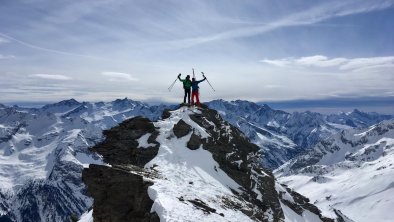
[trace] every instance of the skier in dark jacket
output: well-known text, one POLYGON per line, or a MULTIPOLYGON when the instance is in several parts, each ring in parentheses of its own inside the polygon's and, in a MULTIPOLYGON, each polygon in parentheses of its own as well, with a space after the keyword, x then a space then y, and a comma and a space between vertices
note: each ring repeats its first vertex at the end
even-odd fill
POLYGON ((181 77, 181 72, 178 76, 178 79, 183 83, 184 93, 184 101, 182 102, 186 103, 186 98, 188 98, 188 104, 190 104, 190 99, 191 87, 192 83, 190 79, 190 75, 187 75, 185 79, 182 80, 180 77, 181 77))
POLYGON ((199 93, 199 88, 198 84, 206 80, 206 78, 207 77, 203 76, 205 78, 199 81, 195 80, 195 78, 192 78, 192 84, 191 82, 192 92, 192 100, 191 98, 192 105, 197 104, 195 105, 200 106, 199 93), (194 103, 194 97, 196 97, 196 103, 194 103))

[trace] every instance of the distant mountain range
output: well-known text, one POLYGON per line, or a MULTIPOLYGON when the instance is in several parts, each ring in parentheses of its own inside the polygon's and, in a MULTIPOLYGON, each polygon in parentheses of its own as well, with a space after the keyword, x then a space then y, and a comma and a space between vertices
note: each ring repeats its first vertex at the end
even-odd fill
POLYGON ((262 159, 263 165, 269 168, 274 169, 281 165, 292 158, 304 152, 312 147, 321 140, 337 133, 345 129, 366 127, 394 117, 393 116, 374 113, 365 113, 355 109, 354 112, 325 115, 309 111, 289 113, 279 110, 275 110, 266 105, 260 105, 247 101, 239 100, 233 101, 215 100, 207 103, 210 108, 218 110, 225 120, 236 126, 251 139, 252 142, 256 144, 264 150, 264 156, 262 159))
MULTIPOLYGON (((87 195, 85 186, 81 178, 81 174, 84 167, 91 163, 102 163, 102 158, 98 155, 87 149, 104 140, 103 131, 117 125, 127 119, 137 116, 143 116, 153 120, 159 120, 164 110, 175 106, 161 105, 151 106, 145 103, 126 99, 120 99, 110 102, 81 102, 71 99, 37 108, 8 107, 0 104, 0 221, 67 221, 72 216, 82 215, 92 204, 92 199, 87 195)), ((343 113, 335 115, 324 115, 312 112, 292 113, 272 109, 266 105, 259 105, 251 102, 238 100, 230 102, 221 100, 217 100, 207 103, 210 108, 217 110, 224 119, 240 129, 262 151, 261 162, 263 166, 274 169, 291 159, 307 152, 322 140, 330 137, 346 129, 350 129, 370 126, 380 121, 392 118, 392 116, 373 113, 364 113, 357 110, 350 113, 343 113)))
POLYGON ((10 219, 14 221, 69 221, 72 215, 79 216, 92 205, 92 199, 87 196, 85 187, 81 178, 82 170, 85 164, 101 162, 101 158, 96 154, 89 152, 88 148, 99 142, 103 139, 102 131, 114 126, 129 118, 140 115, 156 120, 161 116, 164 106, 148 106, 147 104, 127 99, 94 103, 85 102, 81 103, 71 99, 48 105, 41 108, 26 108, 1 106, 0 113, 0 219, 6 221, 10 219))

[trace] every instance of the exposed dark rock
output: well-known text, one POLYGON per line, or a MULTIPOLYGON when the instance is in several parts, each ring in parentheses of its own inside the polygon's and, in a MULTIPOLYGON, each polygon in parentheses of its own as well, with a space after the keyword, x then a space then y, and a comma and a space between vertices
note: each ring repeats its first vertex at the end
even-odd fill
POLYGON ((199 209, 200 209, 206 213, 216 213, 216 209, 214 209, 210 207, 204 202, 198 199, 193 199, 195 200, 187 200, 191 203, 196 207, 199 209))
POLYGON ((200 107, 204 109, 208 109, 208 106, 205 104, 201 103, 200 106, 200 107))
POLYGON ((199 148, 202 143, 201 138, 194 133, 192 133, 191 137, 187 144, 187 147, 192 150, 195 150, 199 148))
POLYGON ((0 215, 0 222, 13 222, 13 219, 12 221, 10 217, 6 215, 2 215, 1 217, 0 215))
POLYGON ((157 155, 159 144, 155 139, 158 135, 158 133, 150 120, 146 118, 136 117, 135 118, 129 119, 123 122, 119 125, 109 130, 103 131, 106 138, 103 142, 91 148, 91 150, 96 152, 103 156, 105 161, 106 162, 112 165, 131 164, 138 166, 143 166, 157 155), (149 143, 157 144, 156 146, 148 149, 138 148, 138 139, 148 133, 152 134, 148 140, 149 143))
POLYGON ((12 213, 8 211, 10 211, 10 207, 7 202, 7 198, 8 199, 4 194, 0 192, 0 212, 3 212, 4 215, 0 215, 0 222, 11 222, 15 221, 14 216, 15 215, 11 215, 12 213))
POLYGON ((273 215, 276 221, 284 217, 275 188, 275 182, 274 177, 270 171, 261 168, 258 160, 260 148, 256 145, 251 143, 243 134, 240 130, 223 120, 215 110, 207 109, 201 109, 202 114, 196 114, 189 116, 193 121, 206 129, 211 136, 206 140, 202 140, 203 148, 211 152, 215 160, 223 171, 244 188, 249 188, 257 186, 257 190, 261 192, 264 197, 264 202, 256 198, 257 194, 250 189, 244 190, 243 198, 251 204, 247 210, 244 206, 239 206, 229 202, 227 205, 233 208, 241 211, 248 215, 253 219, 259 221, 264 221, 264 213, 271 208, 273 215), (252 169, 260 175, 268 174, 267 177, 252 179, 252 169), (242 160, 239 166, 231 162, 242 160), (212 122, 216 126, 212 128, 212 122))
POLYGON ((91 166, 83 171, 83 179, 87 186, 89 194, 94 198, 93 212, 94 222, 105 222, 109 221, 114 222, 159 222, 159 219, 156 213, 150 213, 153 202, 149 197, 147 191, 148 187, 153 184, 143 181, 143 177, 120 169, 97 165, 89 165, 91 166))
POLYGON ((156 139, 159 134, 157 131, 154 131, 148 139, 147 142, 150 144, 154 144, 156 145, 155 148, 159 148, 157 147, 159 146, 161 145, 156 141, 156 139))
POLYGON ((105 140, 91 149, 103 156, 105 161, 114 167, 109 167, 96 165, 92 165, 83 171, 83 179, 88 188, 89 193, 94 199, 94 212, 93 216, 95 221, 134 221, 159 222, 159 217, 155 214, 149 213, 153 203, 150 199, 147 193, 147 189, 151 184, 143 181, 143 176, 155 177, 153 168, 149 172, 145 172, 141 167, 151 160, 157 155, 159 144, 156 140, 158 133, 152 123, 148 119, 140 117, 136 117, 125 121, 119 125, 108 130, 104 131, 105 140), (148 143, 156 144, 154 147, 144 148, 138 148, 138 139, 149 132, 151 135, 148 139, 148 143))
POLYGON ((222 128, 213 129, 208 131, 211 135, 207 141, 202 141, 204 145, 203 147, 212 153, 213 157, 219 164, 220 168, 224 171, 237 182, 244 187, 251 187, 250 175, 248 175, 249 171, 246 166, 246 164, 241 164, 240 168, 234 166, 230 161, 241 160, 246 163, 252 162, 252 158, 248 160, 248 155, 252 153, 256 153, 259 151, 259 147, 249 142, 249 140, 236 128, 221 119, 219 115, 216 111, 208 109, 202 109, 202 115, 191 115, 191 119, 198 124, 206 129, 211 125, 208 121, 212 122, 217 126, 222 128), (234 151, 234 156, 228 155, 234 151), (226 132, 229 129, 231 133, 226 132))
POLYGON ((315 206, 316 205, 311 204, 309 199, 294 191, 287 187, 286 188, 287 192, 290 193, 293 198, 295 202, 296 203, 293 203, 282 197, 283 193, 280 193, 280 198, 283 204, 287 205, 290 208, 294 211, 299 214, 302 214, 304 210, 307 210, 319 216, 320 219, 324 222, 334 222, 334 220, 330 218, 323 217, 320 210, 315 206))
POLYGON ((161 117, 162 119, 166 119, 170 117, 171 115, 170 110, 169 109, 165 109, 162 114, 161 117))
POLYGON ((354 221, 352 220, 341 212, 340 210, 334 209, 334 212, 337 216, 337 222, 347 222, 354 221))
POLYGON ((187 124, 181 119, 178 123, 174 125, 173 130, 174 133, 177 138, 180 138, 185 136, 191 132, 192 130, 191 126, 187 124))

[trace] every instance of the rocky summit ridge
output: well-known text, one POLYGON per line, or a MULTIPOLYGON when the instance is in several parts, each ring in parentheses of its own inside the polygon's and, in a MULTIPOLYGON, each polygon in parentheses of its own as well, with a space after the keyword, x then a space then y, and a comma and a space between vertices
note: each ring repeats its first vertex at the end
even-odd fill
POLYGON ((261 149, 250 141, 240 130, 222 119, 217 111, 206 108, 181 107, 174 110, 164 110, 161 120, 154 122, 142 117, 131 118, 110 129, 103 132, 105 140, 89 149, 103 157, 104 165, 91 164, 83 170, 83 180, 87 187, 89 195, 93 197, 93 209, 82 217, 80 221, 88 221, 94 219, 95 222, 110 221, 249 221, 348 221, 338 210, 335 219, 323 217, 317 207, 310 203, 308 199, 277 182, 271 171, 261 166, 261 149))

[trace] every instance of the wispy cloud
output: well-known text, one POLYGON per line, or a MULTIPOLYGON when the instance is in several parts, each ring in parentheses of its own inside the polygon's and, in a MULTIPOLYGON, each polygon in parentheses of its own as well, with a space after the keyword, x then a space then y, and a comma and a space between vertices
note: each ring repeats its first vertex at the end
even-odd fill
POLYGON ((317 56, 303 57, 299 58, 296 62, 301 65, 309 66, 326 67, 333 67, 341 65, 347 62, 349 60, 345 58, 334 58, 330 59, 325 56, 319 55, 315 55, 317 56))
POLYGON ((29 77, 34 78, 46 79, 51 80, 69 80, 73 78, 70 77, 65 75, 53 74, 32 74, 30 75, 29 76, 29 77))
POLYGON ((213 41, 228 39, 251 36, 268 32, 278 29, 286 27, 306 25, 311 25, 334 18, 355 14, 357 14, 386 9, 391 7, 394 5, 394 1, 390 0, 369 1, 357 0, 351 0, 347 1, 329 1, 319 5, 310 8, 303 11, 291 14, 272 22, 238 28, 230 29, 226 31, 214 34, 184 39, 180 39, 169 42, 171 45, 181 47, 190 47, 196 45, 213 41))
POLYGON ((360 71, 369 69, 384 68, 394 68, 394 56, 391 56, 387 57, 379 57, 361 58, 357 58, 351 59, 346 63, 340 66, 341 71, 342 70, 349 70, 360 71))
POLYGON ((321 55, 312 56, 296 58, 270 59, 266 59, 259 61, 264 63, 280 67, 304 67, 327 68, 336 68, 343 71, 350 71, 354 72, 366 70, 386 68, 394 68, 394 56, 382 57, 356 58, 344 58, 340 57, 336 58, 329 58, 325 56, 321 55))
POLYGON ((80 1, 70 2, 66 5, 63 5, 63 7, 57 8, 48 14, 44 19, 44 21, 48 21, 52 23, 59 24, 63 24, 72 23, 78 21, 83 17, 88 15, 96 11, 99 7, 106 6, 112 6, 118 2, 122 2, 119 0, 114 1, 112 0, 96 0, 94 1, 80 1))
POLYGON ((1 38, 0 36, 0 44, 9 43, 10 41, 4 38, 1 38))
POLYGON ((4 55, 0 54, 0 59, 12 59, 17 58, 15 56, 11 55, 4 55))
POLYGON ((118 72, 106 71, 108 72, 102 72, 102 75, 109 78, 109 81, 138 81, 138 79, 134 77, 130 74, 118 72))
POLYGON ((81 57, 99 60, 103 58, 101 58, 94 56, 80 54, 68 52, 65 51, 48 48, 43 47, 33 44, 17 39, 9 35, 2 33, 0 33, 0 37, 2 37, 6 39, 6 40, 10 42, 12 41, 20 44, 30 48, 35 49, 42 51, 58 54, 63 55, 72 56, 81 57))

